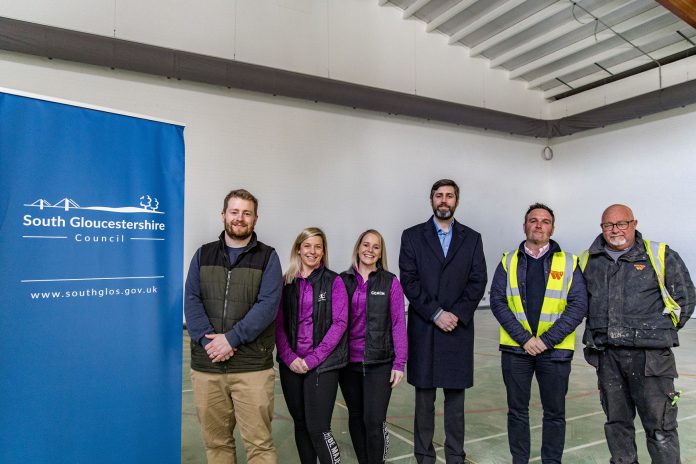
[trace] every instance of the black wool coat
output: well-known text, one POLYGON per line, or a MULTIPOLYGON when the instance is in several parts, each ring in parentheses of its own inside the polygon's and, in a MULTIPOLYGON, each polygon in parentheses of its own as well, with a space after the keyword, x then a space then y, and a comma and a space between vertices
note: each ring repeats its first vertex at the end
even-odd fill
POLYGON ((409 303, 408 310, 408 348, 407 381, 418 388, 450 388, 463 389, 473 386, 474 312, 484 294, 487 281, 487 272, 481 237, 479 233, 455 220, 452 225, 453 233, 448 253, 445 257, 431 216, 428 221, 405 230, 402 235, 399 262, 401 283, 409 303), (451 332, 445 332, 439 329, 432 320, 439 307, 453 313, 459 318, 458 326, 451 332))

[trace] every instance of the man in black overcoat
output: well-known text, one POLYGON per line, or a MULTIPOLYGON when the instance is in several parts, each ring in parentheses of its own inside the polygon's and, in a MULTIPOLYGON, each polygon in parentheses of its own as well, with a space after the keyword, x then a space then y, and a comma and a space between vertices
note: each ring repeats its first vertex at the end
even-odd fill
POLYGON ((453 216, 459 201, 459 188, 453 180, 443 179, 436 182, 431 189, 430 198, 434 215, 424 223, 411 227, 403 232, 399 260, 401 284, 409 301, 408 318, 408 332, 409 348, 406 380, 416 388, 414 431, 414 453, 418 463, 435 463, 436 455, 432 441, 434 432, 434 404, 437 387, 444 390, 445 457, 448 464, 465 463, 464 440, 464 389, 473 386, 474 312, 484 294, 487 278, 485 259, 480 234, 455 220, 453 216))

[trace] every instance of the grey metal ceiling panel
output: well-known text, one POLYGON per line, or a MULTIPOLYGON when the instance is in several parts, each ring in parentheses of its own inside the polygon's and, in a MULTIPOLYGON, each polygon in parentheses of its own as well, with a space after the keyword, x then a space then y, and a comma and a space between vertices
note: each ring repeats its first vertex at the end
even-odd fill
POLYGON ((438 27, 438 30, 448 35, 451 35, 457 32, 462 28, 477 20, 477 19, 504 4, 508 0, 480 0, 470 6, 465 10, 459 13, 438 27))
MULTIPOLYGON (((552 89, 547 92, 552 100, 558 100, 590 90, 646 71, 653 70, 661 66, 677 62, 687 58, 696 57, 696 46, 692 46, 688 48, 684 49, 682 43, 680 43, 652 53, 653 57, 657 58, 656 61, 648 61, 641 59, 633 60, 613 68, 614 74, 608 77, 605 73, 598 73, 588 76, 584 79, 573 83, 574 88, 570 89, 564 86, 559 86, 552 89)), ((662 87, 666 89, 670 87, 662 87)))
MULTIPOLYGON (((555 29, 571 20, 572 16, 568 10, 564 10, 547 18, 541 22, 522 31, 500 42, 487 50, 484 54, 487 58, 492 59, 510 51, 521 45, 533 40, 555 29)), ((592 0, 597 4, 605 0, 592 0)))
MULTIPOLYGON (((524 65, 549 54, 564 48, 599 32, 605 30, 604 26, 592 20, 588 22, 579 28, 555 40, 520 55, 507 62, 502 65, 505 69, 512 70, 524 65)), ((610 26, 613 26, 655 8, 654 1, 650 0, 630 4, 615 11, 602 18, 603 22, 610 26)), ((543 26, 542 22, 539 26, 543 26)), ((572 12, 570 15, 573 18, 572 12)))
POLYGON ((508 70, 513 70, 565 48, 593 35, 596 32, 606 29, 600 25, 596 28, 594 24, 587 24, 566 34, 551 42, 547 42, 533 49, 519 55, 501 64, 501 67, 508 70))
POLYGON ((522 4, 505 13, 487 24, 464 37, 459 41, 469 47, 472 47, 481 43, 502 32, 530 16, 538 12, 548 6, 558 2, 560 0, 527 0, 522 4))
MULTIPOLYGON (((587 59, 616 47, 628 44, 621 38, 616 36, 609 39, 599 42, 592 46, 566 56, 549 64, 533 70, 521 76, 524 80, 530 81, 564 68, 576 62, 587 59)), ((627 40, 634 40, 642 37, 653 31, 655 31, 672 24, 680 20, 671 14, 665 14, 645 24, 629 30, 622 34, 627 40)))
POLYGON ((405 10, 406 9, 413 4, 417 0, 390 0, 390 3, 395 5, 400 8, 405 10))
POLYGON ((427 4, 415 14, 416 17, 428 23, 445 12, 446 11, 460 3, 460 0, 432 0, 427 4))
POLYGON ((519 77, 525 80, 530 81, 551 73, 556 70, 559 70, 576 62, 593 57, 600 53, 610 50, 625 43, 620 37, 614 37, 605 40, 585 49, 579 51, 565 56, 551 63, 533 70, 519 77))
POLYGON ((553 80, 555 81, 550 81, 546 83, 539 87, 539 89, 546 92, 547 91, 559 88, 558 93, 564 91, 571 90, 574 88, 566 83, 562 83, 558 80, 553 80))
MULTIPOLYGON (((487 58, 491 59, 508 52, 521 44, 524 44, 545 34, 568 22, 573 21, 570 5, 569 8, 553 15, 536 25, 526 29, 499 43, 487 50, 484 54, 487 58)), ((598 5, 604 4, 605 0, 587 0, 583 3, 589 10, 593 9, 598 5)))
POLYGON ((555 90, 564 95, 569 92, 558 87, 571 89, 575 80, 581 89, 610 78, 616 81, 612 68, 624 79, 631 68, 637 73, 648 69, 637 57, 644 53, 634 47, 642 47, 644 52, 656 52, 660 58, 669 56, 669 63, 690 55, 677 53, 695 46, 696 40, 689 42, 688 37, 696 36, 696 29, 689 26, 655 0, 402 0, 394 0, 390 3, 406 9, 413 5, 419 8, 414 14, 427 23, 426 31, 437 30, 449 36, 449 44, 461 44, 471 49, 471 56, 480 56, 490 60, 490 66, 510 70, 510 78, 526 80, 532 87, 546 91, 555 90), (676 35, 677 27, 684 37, 676 35))
MULTIPOLYGON (((630 49, 625 52, 606 60, 597 61, 598 66, 594 65, 588 66, 580 70, 558 77, 563 81, 571 84, 577 80, 595 73, 603 69, 611 71, 612 68, 622 63, 638 58, 643 57, 646 62, 652 60, 636 49, 630 49)), ((683 44, 678 50, 674 50, 673 53, 693 47, 681 37, 675 33, 652 42, 641 47, 643 51, 649 54, 653 53, 672 45, 682 42, 683 44)), ((541 90, 547 90, 549 89, 542 85, 541 90)))

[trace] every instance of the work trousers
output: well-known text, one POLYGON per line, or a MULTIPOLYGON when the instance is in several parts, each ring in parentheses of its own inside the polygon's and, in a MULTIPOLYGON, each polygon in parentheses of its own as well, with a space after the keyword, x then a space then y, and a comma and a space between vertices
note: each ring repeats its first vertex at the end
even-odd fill
POLYGON ((272 437, 271 423, 274 407, 275 371, 271 368, 266 370, 250 372, 221 374, 203 372, 192 370, 191 375, 194 398, 198 418, 201 425, 208 464, 236 464, 236 446, 233 434, 236 424, 240 426, 239 430, 246 452, 248 464, 275 464, 277 459, 272 437))
POLYGON ((390 379, 392 362, 375 365, 364 365, 360 363, 351 363, 340 371, 339 382, 349 413, 349 428, 351 439, 356 455, 359 464, 373 464, 385 462, 389 442, 386 421, 386 416, 391 393, 390 379))
POLYGON ((674 378, 677 374, 673 353, 669 349, 609 348, 599 352, 598 363, 598 377, 601 403, 607 418, 604 429, 611 456, 611 463, 632 464, 638 462, 635 440, 634 418, 637 410, 646 434, 647 448, 654 464, 678 464, 680 460, 679 440, 677 430, 677 403, 674 399, 674 378))
POLYGON ((527 464, 530 458, 530 441, 529 408, 532 378, 536 375, 543 410, 541 459, 544 464, 561 464, 564 446, 566 425, 565 416, 565 397, 567 393, 571 365, 570 360, 552 360, 547 357, 505 352, 501 352, 502 372, 507 394, 508 412, 507 416, 508 440, 513 464, 527 464))
MULTIPOLYGON (((434 422, 435 410, 434 404, 436 397, 436 388, 416 388, 415 401, 416 399, 414 425, 414 455, 418 464, 434 464, 436 460, 436 453, 432 442, 435 426, 434 422)), ((444 395, 445 460, 447 464, 461 464, 465 462, 465 453, 463 448, 464 440, 464 409, 465 389, 448 389, 444 388, 444 395)))
POLYGON ((304 374, 296 374, 281 362, 279 368, 281 384, 288 409, 294 421, 295 440, 301 464, 316 464, 318 458, 320 464, 333 464, 340 463, 339 447, 331 432, 331 420, 337 393, 339 370, 318 373, 314 370, 304 374))

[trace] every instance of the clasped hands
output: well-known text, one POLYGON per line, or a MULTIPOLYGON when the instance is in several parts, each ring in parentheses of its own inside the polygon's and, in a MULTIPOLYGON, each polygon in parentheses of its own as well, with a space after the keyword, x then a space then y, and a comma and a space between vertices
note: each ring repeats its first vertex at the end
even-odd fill
POLYGON ((308 366, 303 358, 297 357, 289 366, 290 370, 295 373, 298 374, 306 374, 309 370, 308 366))
POLYGON ((544 342, 538 337, 533 337, 523 345, 523 348, 527 354, 534 356, 540 354, 548 349, 544 342))
POLYGON ((205 337, 211 340, 205 347, 207 354, 213 363, 226 361, 232 357, 237 350, 237 348, 233 348, 229 343, 224 334, 206 334, 205 337))
POLYGON ((443 310, 434 322, 441 330, 445 332, 449 332, 453 331, 456 327, 458 322, 458 317, 454 314, 448 311, 443 310))

